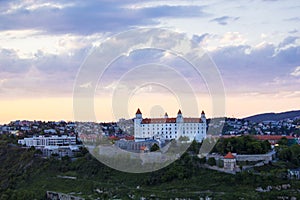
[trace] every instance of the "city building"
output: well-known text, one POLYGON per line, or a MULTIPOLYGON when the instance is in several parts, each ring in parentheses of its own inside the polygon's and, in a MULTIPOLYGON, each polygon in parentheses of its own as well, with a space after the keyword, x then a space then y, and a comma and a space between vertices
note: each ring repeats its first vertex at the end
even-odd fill
POLYGON ((288 178, 291 179, 295 179, 300 180, 300 168, 296 168, 298 169, 288 169, 288 178))
POLYGON ((72 157, 76 154, 74 153, 79 151, 79 149, 80 145, 76 145, 76 136, 65 136, 67 135, 60 136, 54 135, 50 137, 40 136, 37 137, 35 136, 31 138, 26 138, 18 140, 18 144, 23 145, 27 147, 34 147, 42 152, 42 155, 46 157, 50 157, 51 155, 55 155, 59 157, 70 156, 68 157, 72 157))
POLYGON ((124 150, 130 151, 133 152, 147 152, 145 151, 150 150, 153 145, 156 144, 159 146, 161 146, 161 144, 157 141, 152 139, 141 141, 136 142, 136 141, 121 139, 122 140, 117 140, 114 145, 124 150))
POLYGON ((143 118, 139 108, 136 113, 136 117, 134 119, 134 134, 136 142, 143 141, 151 139, 158 140, 169 140, 174 139, 178 140, 181 137, 186 138, 190 141, 195 140, 199 142, 206 138, 206 118, 203 110, 199 118, 191 118, 183 117, 181 110, 178 111, 177 117, 169 118, 167 113, 165 113, 164 118, 143 118))
POLYGON ((29 147, 33 146, 35 147, 54 146, 61 146, 72 145, 76 145, 76 136, 67 136, 65 135, 61 136, 57 136, 55 135, 50 137, 38 136, 39 137, 34 136, 31 138, 26 138, 18 140, 18 144, 24 145, 29 147))

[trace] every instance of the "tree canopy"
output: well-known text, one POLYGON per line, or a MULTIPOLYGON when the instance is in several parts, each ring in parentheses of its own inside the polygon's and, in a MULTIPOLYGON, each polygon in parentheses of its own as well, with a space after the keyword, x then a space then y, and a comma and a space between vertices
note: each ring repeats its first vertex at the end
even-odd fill
POLYGON ((271 148, 271 144, 267 141, 260 141, 255 139, 251 136, 241 136, 239 137, 225 138, 221 138, 217 143, 214 148, 213 151, 224 155, 228 153, 228 152, 232 152, 240 154, 262 154, 267 153, 271 148))

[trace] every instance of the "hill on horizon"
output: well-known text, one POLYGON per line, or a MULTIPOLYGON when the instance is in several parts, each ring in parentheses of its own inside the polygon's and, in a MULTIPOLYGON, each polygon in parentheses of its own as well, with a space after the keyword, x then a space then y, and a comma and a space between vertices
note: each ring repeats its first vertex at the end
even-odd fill
POLYGON ((271 121, 278 121, 286 119, 292 119, 296 117, 300 117, 300 110, 296 110, 294 111, 290 111, 278 113, 270 112, 272 113, 264 113, 251 116, 242 119, 248 120, 254 122, 271 121))

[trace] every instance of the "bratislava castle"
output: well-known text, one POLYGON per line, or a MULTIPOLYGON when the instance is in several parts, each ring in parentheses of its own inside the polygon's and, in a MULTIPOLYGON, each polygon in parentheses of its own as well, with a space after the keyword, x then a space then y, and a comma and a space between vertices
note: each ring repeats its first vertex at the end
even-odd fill
POLYGON ((143 141, 151 139, 160 140, 165 140, 176 139, 176 140, 180 138, 180 136, 184 137, 185 136, 191 141, 195 139, 197 142, 201 142, 202 140, 206 138, 206 118, 203 110, 200 118, 191 118, 183 117, 181 110, 179 110, 176 118, 169 118, 166 112, 164 118, 143 118, 139 108, 136 113, 136 117, 134 119, 134 131, 135 141, 143 141))

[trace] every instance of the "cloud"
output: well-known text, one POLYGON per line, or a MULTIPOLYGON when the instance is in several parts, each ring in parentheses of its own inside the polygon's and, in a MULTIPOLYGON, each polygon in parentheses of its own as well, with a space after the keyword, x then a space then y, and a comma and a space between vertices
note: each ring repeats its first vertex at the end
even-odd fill
POLYGON ((3 73, 16 73, 18 74, 26 72, 30 67, 31 63, 29 60, 25 59, 20 59, 18 56, 16 51, 12 49, 0 49, 0 72, 3 73))
POLYGON ((300 46, 285 48, 276 53, 278 46, 267 43, 262 43, 262 44, 255 46, 244 45, 224 47, 210 52, 212 58, 218 67, 223 77, 226 88, 228 92, 239 92, 243 91, 254 92, 263 92, 267 91, 271 92, 275 92, 279 90, 292 90, 296 89, 298 84, 297 79, 291 79, 289 73, 293 70, 292 75, 298 75, 298 68, 294 69, 294 66, 300 65, 300 60, 298 59, 300 56, 300 46))
POLYGON ((192 40, 198 44, 201 44, 206 38, 210 36, 210 34, 209 33, 205 33, 199 36, 200 35, 193 35, 192 40))
POLYGON ((0 16, 1 23, 0 30, 32 29, 42 30, 51 33, 62 34, 66 33, 81 34, 90 34, 100 32, 112 32, 126 30, 132 27, 154 25, 160 23, 155 19, 162 18, 173 18, 202 17, 207 15, 200 6, 182 5, 175 6, 161 5, 150 7, 142 7, 138 9, 131 9, 125 6, 133 2, 129 0, 115 1, 109 1, 105 0, 99 1, 72 1, 71 5, 69 1, 51 1, 51 4, 47 1, 30 1, 30 3, 24 2, 20 0, 10 4, 4 2, 0 2, 0 7, 2 6, 6 9, 2 9, 3 13, 0 16), (11 10, 10 12, 4 12, 6 10, 11 10), (20 7, 16 5, 20 3, 20 7))
POLYGON ((215 18, 210 21, 215 22, 216 22, 220 25, 226 25, 231 22, 233 22, 239 19, 239 17, 223 16, 221 17, 215 18))
POLYGON ((278 60, 275 60, 279 63, 286 63, 290 64, 291 67, 297 65, 295 66, 300 65, 300 59, 299 61, 300 53, 300 46, 291 46, 291 47, 283 49, 276 53, 276 57, 274 57, 278 60))
POLYGON ((288 32, 289 34, 293 34, 298 33, 298 30, 296 29, 294 29, 288 32))
POLYGON ((288 18, 284 20, 286 21, 296 21, 296 22, 300 21, 300 17, 291 17, 293 18, 288 18))
POLYGON ((279 47, 284 47, 288 45, 293 44, 295 43, 298 38, 299 40, 299 37, 295 36, 289 36, 285 38, 279 45, 279 47))
POLYGON ((76 77, 77 72, 83 60, 86 55, 85 51, 81 49, 74 51, 72 55, 64 54, 57 55, 40 53, 40 55, 33 59, 20 59, 14 50, 1 49, 0 52, 0 74, 1 86, 0 84, 1 92, 1 97, 16 97, 20 96, 24 97, 41 96, 63 96, 72 94, 73 87, 73 83, 76 77))
POLYGON ((229 45, 227 44, 236 45, 240 45, 245 43, 246 41, 246 40, 242 34, 238 32, 229 32, 225 33, 222 37, 219 42, 223 45, 229 45))
POLYGON ((199 6, 170 6, 166 5, 164 6, 149 7, 138 9, 144 15, 149 17, 150 18, 161 18, 165 17, 170 18, 182 18, 199 17, 203 17, 209 15, 203 11, 203 7, 199 6))
MULTIPOLYGON (((225 12, 208 22, 206 18, 211 16, 207 7, 217 5, 198 6, 187 1, 178 3, 174 2, 161 1, 137 3, 130 0, 71 1, 61 0, 48 1, 42 0, 38 1, 34 0, 25 1, 17 0, 10 1, 0 1, 0 45, 0 87, 5 90, 6 94, 10 92, 16 94, 22 90, 25 95, 36 94, 70 94, 77 71, 91 47, 111 34, 136 27, 158 25, 164 20, 175 19, 176 23, 185 25, 172 27, 180 31, 185 31, 184 27, 191 28, 189 34, 193 35, 192 41, 201 45, 207 45, 207 49, 223 75, 224 81, 229 92, 236 91, 265 91, 270 90, 275 91, 282 88, 290 90, 294 89, 293 83, 299 76, 298 68, 294 66, 300 66, 300 55, 299 36, 291 35, 284 38, 279 45, 271 39, 278 39, 278 35, 287 33, 294 34, 297 30, 292 31, 294 23, 299 21, 300 17, 293 17, 291 13, 285 20, 280 16, 270 20, 266 17, 263 29, 259 26, 252 30, 243 30, 248 27, 238 27, 231 32, 224 30, 224 26, 236 21, 244 20, 245 25, 263 23, 255 20, 261 17, 253 17, 248 22, 249 17, 245 10, 245 17, 238 13, 231 13, 225 12), (278 19, 289 25, 286 30, 272 37, 269 24, 278 19), (261 35, 262 31, 269 36, 261 38, 257 41, 253 39, 255 34, 261 35), (184 24, 189 18, 194 18, 195 24, 184 24), (144 3, 148 5, 138 6, 144 3), (252 43, 247 43, 252 39, 252 43)), ((197 79, 196 75, 190 72, 187 65, 165 53, 156 53, 151 56, 143 52, 130 54, 130 58, 124 58, 117 63, 113 75, 123 74, 129 67, 153 61, 160 63, 176 66, 189 79, 197 79)), ((157 42, 174 44, 175 40, 179 41, 180 38, 170 38, 157 42)), ((226 4, 217 8, 224 9, 234 3, 226 4)), ((132 76, 133 81, 138 81, 141 76, 132 76)), ((172 80, 172 85, 178 85, 176 80, 172 80)), ((164 77, 171 78, 165 74, 164 77)))
POLYGON ((300 66, 297 66, 294 70, 290 75, 297 77, 300 76, 300 66))

